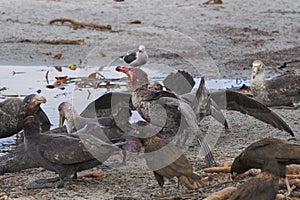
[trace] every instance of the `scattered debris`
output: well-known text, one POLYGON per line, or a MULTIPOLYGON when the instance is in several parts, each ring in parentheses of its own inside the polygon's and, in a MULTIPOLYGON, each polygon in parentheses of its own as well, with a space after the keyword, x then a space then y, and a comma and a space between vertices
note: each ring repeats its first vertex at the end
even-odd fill
POLYGON ((4 94, 1 96, 8 97, 24 97, 27 95, 23 94, 4 94))
POLYGON ((56 81, 51 85, 55 86, 61 86, 66 84, 67 82, 67 80, 68 76, 58 76, 60 77, 55 77, 56 81))
POLYGON ((77 179, 78 177, 78 179, 87 178, 95 178, 97 180, 102 180, 104 175, 104 173, 96 168, 93 168, 93 171, 90 173, 78 175, 77 179))
POLYGON ((68 68, 72 70, 76 70, 77 66, 76 64, 70 64, 69 63, 68 68))
MULTIPOLYGON (((226 161, 228 162, 224 162, 223 166, 219 167, 204 168, 203 171, 206 173, 230 173, 231 171, 231 169, 232 161, 226 161)), ((300 165, 287 165, 286 168, 286 177, 290 180, 297 179, 295 180, 300 179, 300 165)), ((251 169, 244 173, 239 175, 240 178, 243 178, 249 176, 254 176, 258 175, 261 171, 260 169, 251 169)), ((299 187, 300 185, 300 180, 299 182, 299 187)))
POLYGON ((2 87, 1 89, 0 87, 0 91, 3 91, 8 89, 6 87, 2 87))
POLYGON ((58 72, 62 72, 62 67, 60 66, 54 66, 54 67, 58 72))
POLYGON ((97 51, 99 55, 103 56, 101 57, 106 57, 106 53, 104 51, 100 50, 98 51, 97 51))
POLYGON ((296 197, 289 197, 283 194, 277 194, 276 196, 276 200, 297 200, 300 198, 296 197))
POLYGON ((62 57, 62 53, 60 52, 53 56, 54 59, 60 59, 62 57))
POLYGON ((223 4, 222 0, 209 0, 206 2, 202 4, 223 4))
POLYGON ((198 193, 189 193, 187 194, 182 194, 173 196, 161 197, 158 199, 163 200, 176 200, 181 199, 179 200, 190 199, 195 199, 195 197, 196 197, 200 194, 198 193))
POLYGON ((49 83, 49 79, 48 78, 49 74, 49 70, 48 70, 45 75, 45 78, 48 85, 49 83))
POLYGON ((46 52, 41 52, 41 54, 49 56, 52 55, 52 52, 50 51, 46 52))
POLYGON ((300 63, 300 60, 293 60, 291 61, 285 62, 277 69, 282 69, 287 67, 287 65, 296 63, 300 63))
POLYGON ((140 20, 131 20, 133 21, 129 21, 121 22, 121 24, 140 24, 143 22, 140 20))
POLYGON ((203 171, 206 173, 230 173, 231 169, 231 167, 212 167, 210 168, 205 168, 203 171))
POLYGON ((20 74, 24 74, 26 72, 19 72, 13 71, 12 73, 13 75, 20 74))
POLYGON ((51 21, 50 19, 49 24, 52 24, 56 22, 61 22, 63 24, 64 22, 68 22, 72 24, 74 29, 78 28, 79 27, 87 27, 97 29, 104 29, 111 30, 112 28, 112 26, 108 24, 108 25, 101 24, 97 24, 82 22, 80 22, 70 18, 57 18, 52 20, 51 21))
POLYGON ((235 187, 228 187, 226 188, 225 188, 219 191, 212 194, 203 200, 227 200, 237 188, 235 187))

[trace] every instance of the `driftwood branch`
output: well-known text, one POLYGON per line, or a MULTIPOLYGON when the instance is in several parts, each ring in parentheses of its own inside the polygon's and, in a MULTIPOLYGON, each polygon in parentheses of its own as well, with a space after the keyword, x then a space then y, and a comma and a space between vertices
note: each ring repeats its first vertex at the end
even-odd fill
POLYGON ((57 19, 53 19, 49 21, 49 24, 52 24, 56 22, 61 22, 63 24, 64 22, 68 22, 72 24, 74 28, 83 27, 85 27, 97 29, 104 29, 111 30, 112 28, 112 26, 108 24, 107 25, 103 24, 98 24, 82 22, 77 21, 73 19, 67 18, 55 18, 57 19))
POLYGON ((206 2, 202 4, 223 4, 222 0, 209 0, 206 2))
POLYGON ((237 188, 233 187, 229 187, 225 188, 219 191, 214 193, 203 200, 224 200, 228 199, 237 188))
POLYGON ((205 168, 203 171, 206 173, 230 173, 231 169, 231 167, 212 167, 210 168, 205 168))
MULTIPOLYGON (((300 165, 287 165, 286 168, 286 176, 289 180, 294 179, 300 179, 300 165)), ((206 168, 202 170, 206 173, 230 173, 231 171, 231 162, 227 162, 223 164, 224 165, 220 167, 216 167, 206 168)), ((251 175, 255 174, 256 175, 260 173, 262 171, 259 169, 251 169, 246 172, 242 174, 238 175, 241 177, 247 177, 250 173, 251 175)))
POLYGON ((79 38, 77 39, 43 39, 39 40, 31 39, 25 39, 19 40, 16 42, 21 43, 29 43, 42 44, 40 43, 49 44, 58 44, 75 45, 84 45, 84 40, 83 38, 79 38))
POLYGON ((141 24, 142 23, 141 20, 133 20, 131 21, 126 21, 120 23, 122 24, 141 24))

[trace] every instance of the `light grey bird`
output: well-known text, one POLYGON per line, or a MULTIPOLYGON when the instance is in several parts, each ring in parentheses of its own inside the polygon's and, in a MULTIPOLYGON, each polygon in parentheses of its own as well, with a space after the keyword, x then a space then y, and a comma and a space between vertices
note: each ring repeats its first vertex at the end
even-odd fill
POLYGON ((147 63, 148 57, 145 47, 146 46, 140 45, 138 49, 138 51, 130 53, 129 52, 125 55, 124 55, 119 58, 131 66, 134 67, 142 66, 143 65, 147 63))

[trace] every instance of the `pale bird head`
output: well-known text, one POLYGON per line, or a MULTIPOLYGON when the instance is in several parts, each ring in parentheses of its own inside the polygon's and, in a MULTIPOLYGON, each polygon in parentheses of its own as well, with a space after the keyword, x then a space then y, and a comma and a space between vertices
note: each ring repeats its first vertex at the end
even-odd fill
POLYGON ((144 85, 149 83, 147 74, 142 70, 138 68, 134 68, 125 66, 117 66, 116 69, 116 71, 125 73, 128 77, 131 82, 132 86, 133 91, 134 90, 144 85))
POLYGON ((141 45, 140 45, 138 49, 138 52, 141 53, 145 52, 145 46, 141 45))
POLYGON ((265 66, 263 62, 259 60, 255 60, 252 64, 252 79, 256 79, 254 78, 259 74, 264 72, 264 68, 265 66))
POLYGON ((59 126, 62 127, 64 123, 65 119, 66 120, 69 122, 73 120, 73 117, 77 115, 77 114, 74 108, 71 103, 65 102, 64 102, 60 104, 58 108, 59 114, 59 126))

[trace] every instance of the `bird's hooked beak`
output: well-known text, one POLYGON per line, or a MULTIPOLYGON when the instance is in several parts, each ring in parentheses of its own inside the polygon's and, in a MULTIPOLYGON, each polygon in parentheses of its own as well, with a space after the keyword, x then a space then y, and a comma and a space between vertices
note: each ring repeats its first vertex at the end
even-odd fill
POLYGON ((230 179, 231 181, 235 181, 235 180, 238 175, 236 172, 231 172, 230 175, 230 179))
POLYGON ((29 102, 26 103, 28 107, 29 111, 30 112, 35 113, 38 109, 40 105, 40 104, 45 103, 46 103, 46 98, 42 96, 35 95, 33 96, 32 97, 29 102))
POLYGON ((260 66, 253 66, 252 77, 252 79, 255 79, 256 75, 260 72, 260 66))
POLYGON ((38 105, 42 103, 46 103, 46 101, 47 101, 45 97, 36 95, 36 97, 35 95, 32 101, 34 103, 37 105, 38 105))
POLYGON ((119 72, 127 73, 128 72, 132 70, 133 68, 128 67, 124 66, 117 66, 115 70, 119 72))
POLYGON ((252 79, 255 79, 256 78, 256 74, 257 76, 262 70, 263 72, 264 65, 261 61, 257 60, 253 62, 252 65, 252 70, 253 68, 252 73, 252 79))
POLYGON ((60 112, 59 113, 59 127, 62 127, 63 126, 65 121, 65 117, 64 113, 60 112))

